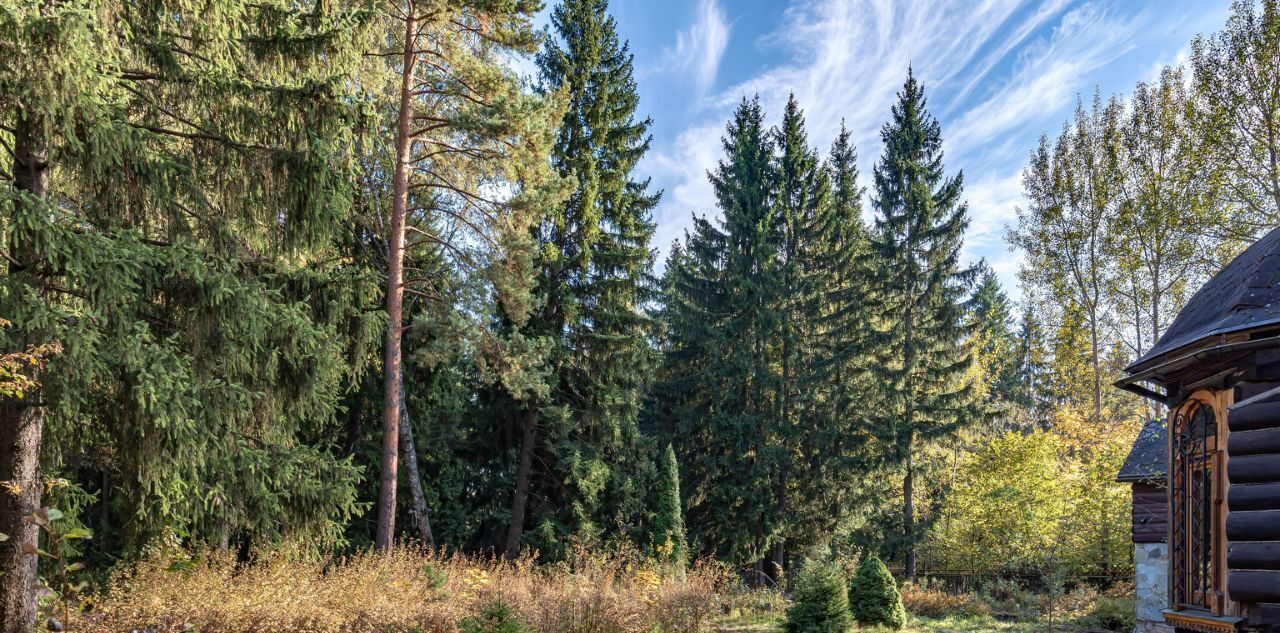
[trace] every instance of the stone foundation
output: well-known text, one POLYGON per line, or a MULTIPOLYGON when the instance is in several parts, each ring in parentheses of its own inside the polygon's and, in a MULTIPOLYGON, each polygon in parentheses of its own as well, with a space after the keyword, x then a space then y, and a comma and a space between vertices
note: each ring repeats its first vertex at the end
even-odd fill
POLYGON ((1135 629, 1135 633, 1173 633, 1173 629, 1164 624, 1160 623, 1145 621, 1139 621, 1135 629))
POLYGON ((1162 610, 1168 607, 1168 546, 1164 543, 1137 543, 1135 547, 1134 563, 1135 567, 1135 587, 1138 625, 1135 633, 1171 633, 1172 629, 1164 624, 1162 610))

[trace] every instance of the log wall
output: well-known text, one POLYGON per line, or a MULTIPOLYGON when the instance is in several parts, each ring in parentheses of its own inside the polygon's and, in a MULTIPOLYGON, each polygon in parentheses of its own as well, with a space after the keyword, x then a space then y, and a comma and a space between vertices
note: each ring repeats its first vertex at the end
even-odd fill
POLYGON ((1258 605, 1251 609, 1252 621, 1257 622, 1265 604, 1280 602, 1280 402, 1262 402, 1229 410, 1227 424, 1230 432, 1227 444, 1227 473, 1228 483, 1226 528, 1227 550, 1227 591, 1231 599, 1247 605, 1258 605))
POLYGON ((1134 543, 1163 543, 1167 541, 1168 523, 1168 492, 1166 487, 1153 483, 1140 482, 1133 484, 1132 539, 1134 543))

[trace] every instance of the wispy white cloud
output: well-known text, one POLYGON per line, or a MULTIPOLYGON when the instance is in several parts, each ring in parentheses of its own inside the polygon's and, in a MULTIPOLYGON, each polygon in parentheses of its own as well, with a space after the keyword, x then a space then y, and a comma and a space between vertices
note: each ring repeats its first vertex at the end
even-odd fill
POLYGON ((890 0, 802 0, 788 8, 780 28, 760 39, 759 45, 775 55, 781 62, 743 82, 712 95, 705 101, 701 118, 648 162, 657 182, 667 187, 667 196, 659 213, 659 246, 667 248, 662 238, 679 236, 691 213, 715 213, 706 173, 720 156, 719 139, 726 118, 742 97, 758 94, 767 112, 776 116, 792 92, 805 109, 811 141, 822 148, 830 144, 844 119, 853 133, 867 175, 878 150, 878 131, 906 75, 908 66, 914 64, 916 75, 928 84, 953 81, 985 50, 985 60, 993 55, 985 44, 997 36, 1002 25, 1023 9, 1023 0, 981 0, 938 7, 890 0))
POLYGON ((640 166, 641 171, 654 177, 655 181, 665 187, 663 201, 656 218, 658 225, 653 242, 664 254, 674 240, 679 238, 688 226, 693 213, 704 214, 714 213, 716 201, 706 175, 716 164, 721 154, 720 137, 723 131, 722 123, 716 122, 691 127, 681 132, 668 149, 648 153, 640 166))
MULTIPOLYGON (((1044 26, 1055 16, 1069 5, 1071 0, 1049 0, 1040 4, 1032 14, 1009 31, 990 52, 982 56, 968 76, 965 85, 953 95, 951 107, 963 103, 968 96, 989 74, 998 63, 1006 58, 1015 48, 1023 43, 1033 33, 1044 26)), ((944 117, 951 108, 943 111, 944 117)))
MULTIPOLYGON (((756 94, 775 122, 789 94, 794 93, 805 111, 811 143, 825 149, 845 120, 858 147, 865 185, 880 151, 879 131, 911 65, 928 92, 931 110, 942 120, 948 172, 965 171, 971 223, 964 254, 968 260, 987 259, 1011 293, 1017 295, 1015 275, 1019 259, 1003 241, 1005 227, 1015 221, 1017 206, 1022 203, 1021 169, 1039 131, 1053 131, 1074 105, 1076 93, 1089 93, 1122 58, 1199 19, 1089 0, 972 0, 943 3, 903 2, 895 0, 794 0, 775 29, 758 38, 756 45, 775 62, 735 85, 699 96, 690 106, 683 131, 656 148, 641 166, 667 194, 658 212, 657 246, 664 251, 689 223, 690 214, 716 214, 706 173, 720 157, 724 122, 741 99, 756 94)), ((725 23, 718 7, 706 0, 699 7, 719 16, 716 20, 703 19, 679 37, 670 57, 706 38, 702 23, 725 23)))
POLYGON ((730 27, 721 8, 715 0, 699 0, 695 21, 690 27, 677 33, 675 45, 664 50, 660 67, 690 73, 699 93, 703 93, 714 84, 722 57, 729 41, 730 27))
POLYGON ((1072 102, 1076 94, 1088 88, 1097 70, 1131 50, 1136 44, 1131 36, 1141 23, 1141 19, 1116 20, 1095 5, 1087 5, 1065 14, 1050 38, 1032 44, 1019 55, 1019 62, 1012 74, 993 95, 964 112, 951 127, 950 148, 962 154, 1032 120, 1039 120, 1058 110, 1058 106, 1072 102))
POLYGON ((1022 203, 1021 170, 1014 170, 1010 173, 987 173, 980 179, 968 181, 965 192, 970 214, 970 225, 966 235, 962 256, 969 261, 984 259, 1001 278, 1003 285, 1012 291, 1011 280, 1015 279, 1019 259, 1017 253, 1004 242, 1005 229, 1016 222, 1017 207, 1022 203))

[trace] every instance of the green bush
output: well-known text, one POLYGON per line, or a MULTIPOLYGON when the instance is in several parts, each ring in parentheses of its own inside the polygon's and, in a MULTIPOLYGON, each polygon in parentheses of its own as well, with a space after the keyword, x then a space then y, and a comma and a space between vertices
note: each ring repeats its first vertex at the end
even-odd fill
POLYGON ((1096 600, 1089 610, 1088 614, 1081 619, 1081 623, 1092 628, 1098 628, 1110 631, 1123 632, 1133 631, 1136 626, 1136 607, 1134 599, 1130 598, 1102 595, 1096 600))
POLYGON ((533 633, 532 629, 518 618, 510 607, 500 601, 494 601, 485 607, 479 615, 467 617, 459 623, 462 633, 533 633))
POLYGON ((806 566, 798 578, 792 597, 792 604, 787 610, 784 630, 788 633, 846 633, 853 626, 844 581, 838 567, 829 563, 812 563, 806 566))
POLYGON ((853 618, 861 625, 881 625, 896 629, 902 628, 906 622, 906 615, 902 600, 894 579, 885 566, 877 557, 872 556, 865 559, 859 567, 849 587, 848 600, 853 618))

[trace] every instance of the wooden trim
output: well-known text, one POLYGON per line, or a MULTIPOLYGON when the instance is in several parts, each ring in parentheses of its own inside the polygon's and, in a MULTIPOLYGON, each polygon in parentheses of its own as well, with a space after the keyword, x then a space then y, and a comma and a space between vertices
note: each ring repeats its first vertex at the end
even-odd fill
POLYGON ((1228 474, 1231 465, 1228 447, 1231 434, 1230 423, 1231 409, 1235 402, 1235 387, 1222 390, 1216 393, 1215 406, 1218 422, 1217 452, 1215 456, 1217 472, 1214 504, 1216 516, 1217 530, 1214 540, 1214 560, 1216 576, 1216 591, 1215 616, 1242 616, 1241 605, 1230 598, 1229 591, 1229 572, 1227 562, 1229 543, 1227 536, 1227 522, 1229 514, 1228 501, 1231 483, 1228 474))
MULTIPOLYGON (((1176 454, 1174 444, 1178 430, 1176 418, 1193 406, 1208 407, 1216 423, 1216 434, 1204 448, 1212 474, 1212 494, 1209 520, 1212 530, 1208 554, 1211 571, 1208 592, 1201 603, 1206 612, 1218 617, 1239 615, 1239 604, 1231 600, 1227 591, 1227 504, 1229 481, 1227 474, 1229 459, 1226 449, 1229 437, 1228 412, 1234 398, 1234 389, 1216 390, 1202 388, 1194 390, 1176 409, 1169 409, 1169 478, 1171 490, 1175 478, 1185 476, 1175 466, 1176 454)), ((1184 556, 1196 534, 1185 533, 1186 542, 1175 543, 1170 537, 1170 556, 1171 572, 1175 569, 1176 557, 1184 556)), ((1172 607, 1189 609, 1176 613, 1197 612, 1202 606, 1181 604, 1173 594, 1175 583, 1171 577, 1170 588, 1170 603, 1172 607)), ((1184 516, 1174 517, 1174 503, 1170 499, 1169 516, 1169 527, 1171 538, 1174 533, 1174 521, 1186 521, 1188 509, 1183 507, 1184 516)))
POLYGON ((1243 618, 1214 616, 1204 612, 1182 611, 1171 611, 1167 610, 1162 613, 1166 623, 1178 629, 1200 633, 1234 633, 1240 629, 1243 618))
MULTIPOLYGON (((1212 535, 1211 562, 1215 578, 1213 582, 1212 613, 1219 616, 1225 614, 1226 584, 1226 553, 1228 545, 1225 528, 1226 510, 1226 487, 1227 489, 1225 442, 1223 437, 1225 425, 1220 420, 1217 428, 1219 436, 1211 458, 1211 467, 1213 471, 1213 519, 1217 533, 1212 535)), ((1214 412, 1219 413, 1221 408, 1214 412)))

